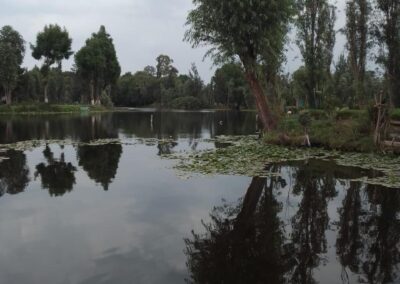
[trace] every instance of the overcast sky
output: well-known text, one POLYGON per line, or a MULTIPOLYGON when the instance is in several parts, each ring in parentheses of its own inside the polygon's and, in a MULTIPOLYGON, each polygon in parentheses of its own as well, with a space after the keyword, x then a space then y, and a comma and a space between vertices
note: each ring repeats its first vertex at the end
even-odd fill
MULTIPOLYGON (((43 28, 45 24, 56 23, 67 28, 73 40, 73 51, 79 50, 90 35, 99 29, 100 25, 104 25, 113 38, 116 47, 117 53, 123 72, 134 72, 142 69, 147 65, 155 65, 155 58, 160 54, 166 54, 173 58, 180 73, 187 73, 192 62, 196 63, 203 79, 208 82, 213 73, 211 60, 207 59, 203 62, 203 56, 206 51, 205 48, 192 49, 190 45, 182 40, 186 29, 185 24, 187 13, 192 7, 192 0, 54 0, 0 0, 0 26, 10 25, 20 32, 28 43, 34 43, 36 35, 43 28)), ((287 72, 292 72, 300 65, 300 60, 297 48, 291 44, 288 53, 288 62, 284 69, 287 72)), ((342 27, 344 23, 344 17, 343 8, 345 0, 337 0, 336 5, 339 13, 337 27, 342 27)), ((24 65, 30 68, 39 63, 31 57, 28 47, 24 65)), ((343 37, 337 39, 336 55, 343 51, 343 37)), ((64 63, 65 69, 69 69, 73 63, 71 59, 64 63)))

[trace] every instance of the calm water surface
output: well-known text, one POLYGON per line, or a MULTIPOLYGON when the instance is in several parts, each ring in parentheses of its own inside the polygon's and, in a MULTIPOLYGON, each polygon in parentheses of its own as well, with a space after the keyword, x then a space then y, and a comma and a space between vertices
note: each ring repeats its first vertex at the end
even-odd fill
POLYGON ((149 111, 78 116, 44 116, 0 118, 0 144, 31 140, 70 140, 74 142, 87 142, 99 139, 119 139, 122 144, 60 146, 53 142, 24 152, 10 151, 0 154, 9 158, 0 163, 0 283, 52 283, 56 284, 123 283, 323 283, 400 283, 400 191, 350 181, 355 178, 376 174, 352 168, 345 168, 315 161, 270 166, 270 170, 280 174, 273 178, 219 176, 213 177, 196 176, 188 180, 179 179, 172 167, 175 162, 161 158, 160 154, 224 146, 203 141, 218 135, 233 135, 254 134, 256 130, 255 113, 206 112, 202 113, 153 113, 149 111), (142 138, 168 138, 169 143, 162 143, 142 138))

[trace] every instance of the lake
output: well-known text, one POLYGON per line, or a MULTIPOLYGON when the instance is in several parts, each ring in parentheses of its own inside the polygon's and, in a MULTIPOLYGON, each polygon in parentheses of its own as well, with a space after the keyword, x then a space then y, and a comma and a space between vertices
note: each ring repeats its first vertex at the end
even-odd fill
POLYGON ((257 130, 255 114, 250 112, 158 112, 145 110, 98 114, 0 117, 0 144, 44 140, 49 142, 32 142, 29 148, 1 151, 0 168, 0 283, 100 284, 105 283, 379 283, 400 283, 400 190, 364 184, 353 179, 372 174, 365 170, 337 166, 316 160, 279 164, 270 166, 275 175, 271 177, 209 176, 193 175, 188 179, 180 177, 174 168, 175 160, 163 158, 166 154, 228 146, 214 143, 212 138, 221 135, 254 135, 257 130))

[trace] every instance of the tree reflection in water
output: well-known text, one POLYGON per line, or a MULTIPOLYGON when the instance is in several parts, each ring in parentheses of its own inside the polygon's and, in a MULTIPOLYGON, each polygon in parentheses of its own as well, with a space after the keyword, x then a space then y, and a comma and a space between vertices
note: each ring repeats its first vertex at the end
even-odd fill
POLYGON ((45 148, 43 154, 48 164, 42 163, 36 166, 35 177, 41 176, 42 187, 49 190, 49 194, 52 196, 62 196, 66 193, 72 191, 75 183, 75 172, 78 170, 70 163, 66 163, 64 153, 61 153, 59 160, 54 158, 54 154, 48 144, 45 148))
POLYGON ((348 270, 359 275, 363 283, 400 283, 400 277, 399 273, 400 259, 400 191, 371 185, 361 185, 360 183, 352 182, 343 203, 343 207, 339 209, 340 219, 340 227, 337 242, 337 252, 344 270, 343 275, 347 278, 348 270))
POLYGON ((86 171, 89 177, 97 183, 101 184, 101 185, 106 192, 116 175, 118 169, 119 161, 123 151, 121 144, 109 144, 90 146, 78 146, 77 154, 80 166, 86 171))
POLYGON ((11 194, 17 194, 23 192, 29 182, 29 169, 26 163, 26 155, 22 152, 10 150, 5 153, 6 160, 0 161, 0 196, 2 196, 6 193, 11 194))
POLYGON ((345 181, 355 175, 355 169, 325 169, 319 164, 306 163, 273 168, 274 172, 281 172, 286 179, 293 178, 293 184, 289 186, 283 177, 262 178, 258 177, 253 178, 244 198, 233 204, 224 203, 212 210, 210 223, 202 222, 205 233, 192 232, 192 237, 185 240, 186 245, 187 265, 191 275, 188 282, 199 283, 317 283, 322 280, 316 271, 322 268, 330 270, 330 275, 336 275, 336 279, 329 279, 333 283, 398 283, 400 266, 400 191, 345 181), (351 186, 343 199, 343 206, 336 214, 335 210, 328 211, 328 204, 333 200, 337 203, 340 197, 337 190, 347 185, 351 186), (282 192, 289 193, 288 199, 294 200, 296 204, 291 204, 295 211, 288 215, 283 208, 286 204, 282 192), (326 238, 328 230, 337 236, 336 245, 336 252, 327 248, 335 246, 335 240, 326 238), (335 262, 340 262, 343 268, 342 273, 335 270, 335 262), (339 220, 332 226, 335 219, 339 220))
POLYGON ((333 172, 327 172, 322 176, 318 170, 311 165, 298 168, 295 172, 295 184, 293 188, 293 194, 301 197, 301 201, 297 213, 292 219, 292 233, 293 255, 297 264, 295 265, 292 277, 292 283, 315 283, 313 276, 313 269, 321 265, 321 254, 327 253, 327 242, 325 233, 328 228, 329 222, 329 216, 327 211, 328 205, 328 201, 337 195, 335 178, 333 172))
POLYGON ((187 264, 191 274, 191 280, 195 283, 281 283, 290 266, 288 252, 284 243, 283 225, 277 216, 282 207, 273 194, 273 190, 280 185, 279 178, 268 179, 255 177, 246 193, 244 199, 233 205, 225 204, 214 209, 211 214, 211 224, 203 223, 207 233, 203 235, 192 232, 192 238, 185 240, 186 244, 187 264))

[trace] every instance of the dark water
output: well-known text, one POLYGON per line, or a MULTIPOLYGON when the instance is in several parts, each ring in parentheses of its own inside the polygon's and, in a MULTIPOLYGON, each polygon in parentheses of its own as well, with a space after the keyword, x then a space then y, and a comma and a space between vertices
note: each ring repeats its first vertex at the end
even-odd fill
POLYGON ((9 151, 0 155, 10 157, 0 163, 0 283, 183 283, 187 282, 204 283, 400 283, 400 191, 350 181, 358 177, 378 174, 353 168, 344 168, 317 161, 273 165, 270 170, 279 173, 279 177, 261 178, 219 176, 213 177, 194 177, 188 180, 180 180, 172 168, 174 162, 160 158, 160 154, 221 146, 200 140, 218 135, 254 134, 256 130, 255 115, 250 113, 162 113, 139 112, 81 116, 49 116, 0 118, 0 144, 29 140, 55 140, 66 139, 78 142, 86 142, 96 139, 120 139, 123 144, 61 146, 51 143, 23 152, 9 151), (139 138, 168 138, 175 142, 159 143, 139 138))

